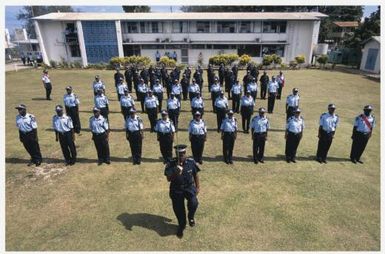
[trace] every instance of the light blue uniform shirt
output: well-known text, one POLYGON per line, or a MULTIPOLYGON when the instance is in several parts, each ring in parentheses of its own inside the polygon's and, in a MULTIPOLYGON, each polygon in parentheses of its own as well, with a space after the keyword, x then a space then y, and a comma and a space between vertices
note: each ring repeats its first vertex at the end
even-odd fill
POLYGON ((78 105, 80 103, 77 95, 73 93, 69 94, 65 94, 63 98, 64 104, 67 107, 74 107, 78 105))
POLYGON ((138 92, 143 93, 147 93, 148 89, 146 84, 144 83, 141 84, 140 82, 137 87, 138 92))
POLYGON ((232 86, 231 91, 232 93, 238 95, 242 94, 243 88, 242 90, 242 86, 238 83, 236 83, 232 86))
POLYGON ((214 107, 223 108, 227 108, 228 106, 228 101, 226 97, 220 98, 222 97, 218 97, 215 101, 214 105, 216 106, 214 107))
POLYGON ((291 107, 298 107, 299 105, 299 101, 300 97, 297 93, 297 95, 291 94, 292 95, 288 95, 286 100, 286 104, 291 107))
POLYGON ((100 108, 98 109, 105 108, 106 108, 109 103, 108 98, 103 94, 99 95, 97 95, 94 97, 94 101, 95 107, 100 108))
POLYGON ((198 84, 194 83, 190 84, 188 88, 188 92, 195 93, 196 93, 200 92, 200 88, 198 84))
POLYGON ((175 128, 171 120, 169 119, 165 120, 161 119, 159 119, 155 127, 155 131, 161 133, 165 134, 166 133, 173 133, 175 132, 175 128))
POLYGON ((163 86, 159 83, 160 84, 155 84, 153 87, 153 92, 156 93, 163 93, 163 86))
POLYGON ((94 81, 92 85, 94 92, 97 92, 98 89, 105 89, 105 87, 104 83, 100 80, 98 82, 94 81))
POLYGON ((175 85, 174 83, 172 86, 172 92, 176 95, 180 95, 182 92, 182 88, 180 84, 175 85))
POLYGON ((247 85, 247 90, 251 91, 252 92, 257 92, 258 88, 258 86, 256 82, 252 82, 247 85))
MULTIPOLYGON (((362 117, 362 115, 360 115, 356 117, 354 122, 354 126, 357 127, 356 129, 358 132, 367 133, 371 132, 370 128, 367 125, 362 117)), ((371 116, 365 117, 369 120, 368 121, 372 127, 373 128, 374 128, 376 123, 375 118, 373 115, 369 115, 371 116)))
POLYGON ((254 133, 260 133, 267 132, 270 127, 269 121, 268 120, 266 116, 261 117, 260 115, 256 115, 256 116, 252 118, 251 126, 250 126, 253 130, 254 128, 254 133))
POLYGON ((120 105, 123 107, 133 107, 135 106, 135 102, 133 98, 131 97, 133 96, 127 95, 128 96, 123 95, 122 97, 121 95, 120 101, 120 105))
POLYGON ((127 85, 123 83, 120 83, 118 84, 116 90, 117 88, 117 93, 121 95, 124 95, 124 90, 129 88, 127 86, 127 85))
POLYGON ((218 84, 220 83, 215 83, 211 86, 210 91, 211 92, 220 92, 222 89, 220 85, 218 84))
POLYGON ((71 117, 68 116, 64 114, 61 117, 57 115, 54 115, 52 119, 53 129, 58 132, 62 133, 71 131, 73 128, 73 123, 71 117))
POLYGON ((194 97, 191 102, 191 107, 194 108, 204 108, 204 102, 202 97, 194 97))
POLYGON ((43 82, 46 83, 50 83, 51 82, 48 74, 43 74, 42 79, 43 82))
POLYGON ((232 117, 233 118, 226 117, 222 122, 220 128, 221 131, 226 132, 236 132, 238 128, 237 126, 237 122, 236 118, 232 117))
POLYGON ((188 129, 189 134, 194 135, 203 135, 207 133, 207 130, 205 122, 201 119, 198 121, 197 122, 195 119, 191 120, 188 129))
POLYGON ((90 117, 89 122, 89 126, 90 130, 94 133, 99 134, 106 132, 108 129, 108 123, 106 119, 101 115, 97 118, 94 116, 90 117))
POLYGON ((171 96, 167 101, 167 108, 168 110, 173 109, 171 110, 176 109, 180 108, 180 106, 181 106, 179 101, 175 96, 172 100, 171 96))
POLYGON ((142 130, 144 129, 144 127, 142 119, 137 115, 135 115, 133 119, 131 116, 130 116, 126 118, 125 126, 126 130, 130 131, 131 132, 142 130))
POLYGON ((324 131, 328 133, 333 132, 335 131, 337 126, 339 122, 339 116, 335 114, 332 115, 328 112, 324 113, 320 116, 319 126, 320 125, 324 131))
POLYGON ((151 109, 156 108, 159 104, 158 98, 154 95, 150 96, 152 97, 148 96, 146 97, 144 103, 146 109, 151 109))
POLYGON ((268 85, 268 89, 269 93, 276 93, 279 87, 279 85, 277 81, 273 82, 274 81, 270 81, 268 85))
POLYGON ((286 129, 290 132, 298 134, 298 133, 302 132, 305 126, 304 123, 304 119, 300 115, 299 118, 297 118, 294 116, 293 116, 289 118, 287 123, 286 125, 286 129))
POLYGON ((21 116, 20 114, 16 116, 16 125, 19 129, 21 132, 26 133, 32 131, 33 129, 37 129, 37 123, 35 118, 34 115, 28 113, 27 112, 25 116, 21 116))
POLYGON ((242 95, 241 102, 241 106, 254 106, 255 104, 255 103, 252 96, 250 95, 249 97, 245 95, 243 97, 242 95))

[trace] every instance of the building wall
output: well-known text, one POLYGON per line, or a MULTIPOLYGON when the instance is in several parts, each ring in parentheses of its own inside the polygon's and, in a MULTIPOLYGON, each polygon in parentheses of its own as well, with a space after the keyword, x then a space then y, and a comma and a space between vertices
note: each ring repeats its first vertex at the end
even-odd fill
POLYGON ((377 41, 373 40, 372 40, 367 43, 366 43, 364 47, 362 56, 361 61, 360 69, 364 71, 366 71, 374 73, 380 73, 380 62, 381 58, 380 45, 377 41), (378 54, 377 56, 375 65, 374 70, 369 70, 365 68, 366 62, 367 62, 368 52, 370 48, 378 49, 378 54))
POLYGON ((81 58, 75 57, 71 57, 71 53, 70 53, 69 49, 64 42, 65 41, 63 33, 65 29, 65 23, 56 21, 45 21, 43 22, 39 22, 41 33, 42 39, 44 40, 44 44, 46 49, 47 56, 49 60, 53 60, 57 62, 61 62, 63 58, 66 62, 72 62, 77 61, 81 62, 81 58))
POLYGON ((308 64, 311 62, 312 52, 313 46, 317 43, 318 37, 313 34, 318 32, 319 28, 319 24, 314 24, 314 21, 289 21, 287 29, 288 37, 285 57, 287 62, 294 60, 296 56, 301 54, 305 55, 305 63, 308 64))

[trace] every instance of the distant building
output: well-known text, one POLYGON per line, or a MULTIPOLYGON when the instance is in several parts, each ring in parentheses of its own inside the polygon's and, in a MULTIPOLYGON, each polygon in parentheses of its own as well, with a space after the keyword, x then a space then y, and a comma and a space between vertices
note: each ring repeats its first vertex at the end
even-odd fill
POLYGON ((339 46, 346 36, 350 36, 354 34, 354 30, 358 28, 359 24, 357 21, 336 21, 332 23, 332 32, 329 34, 328 39, 332 41, 332 46, 339 46))
POLYGON ((35 28, 45 64, 49 64, 49 60, 60 61, 64 59, 69 62, 78 61, 85 65, 109 61, 111 57, 136 55, 149 56, 155 63, 155 54, 158 50, 162 56, 167 52, 176 52, 178 62, 194 64, 203 56, 203 63, 207 64, 210 56, 223 53, 249 54, 256 62, 261 62, 264 54, 278 54, 287 63, 300 54, 305 55, 307 64, 311 61, 313 49, 317 43, 321 18, 327 16, 318 12, 270 13, 262 12, 260 13, 52 13, 35 17, 35 28))
POLYGON ((374 36, 361 43, 364 47, 362 51, 362 56, 360 68, 361 70, 373 73, 379 74, 380 72, 380 62, 381 58, 380 47, 380 36, 374 36))

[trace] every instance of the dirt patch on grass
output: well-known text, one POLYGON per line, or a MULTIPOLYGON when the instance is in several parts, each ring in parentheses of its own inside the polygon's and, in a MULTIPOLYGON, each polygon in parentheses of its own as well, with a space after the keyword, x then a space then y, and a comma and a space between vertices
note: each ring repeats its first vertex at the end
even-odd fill
POLYGON ((27 177, 30 181, 43 180, 49 181, 58 176, 61 175, 65 174, 67 172, 68 168, 62 165, 58 164, 42 164, 42 165, 32 168, 32 169, 27 176, 27 177))

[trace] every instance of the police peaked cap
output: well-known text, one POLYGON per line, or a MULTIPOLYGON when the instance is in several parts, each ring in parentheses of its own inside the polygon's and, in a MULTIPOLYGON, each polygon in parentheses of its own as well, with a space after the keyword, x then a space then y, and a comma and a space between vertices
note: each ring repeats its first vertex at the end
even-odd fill
POLYGON ((179 145, 175 145, 174 148, 176 151, 176 152, 180 153, 182 152, 186 152, 187 145, 181 144, 177 144, 179 145))
POLYGON ((364 110, 371 110, 374 108, 370 105, 366 105, 364 108, 364 110))
POLYGON ((330 104, 329 103, 328 108, 332 108, 335 109, 336 108, 335 104, 330 104))
POLYGON ((26 109, 26 105, 24 104, 19 104, 19 105, 14 108, 16 109, 26 109))

